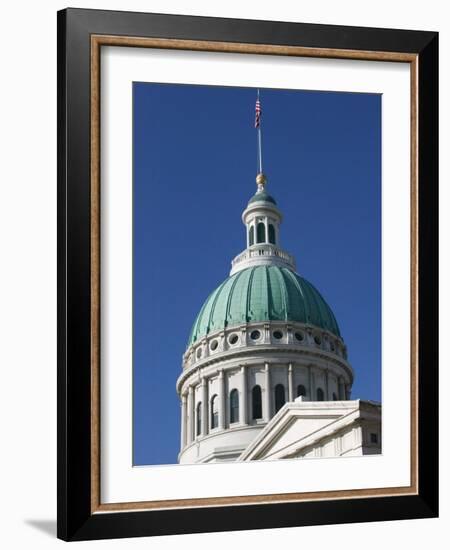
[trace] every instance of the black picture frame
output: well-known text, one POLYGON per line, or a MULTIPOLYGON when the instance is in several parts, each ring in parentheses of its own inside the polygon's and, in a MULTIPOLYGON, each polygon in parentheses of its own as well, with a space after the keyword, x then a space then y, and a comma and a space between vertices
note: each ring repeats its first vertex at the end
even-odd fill
POLYGON ((58 11, 58 361, 58 517, 57 536, 65 541, 267 528, 434 517, 438 515, 438 165, 438 33, 430 32, 260 21, 79 9, 58 11), (418 363, 425 367, 418 370, 418 491, 416 495, 225 506, 93 513, 91 500, 93 479, 91 455, 91 308, 91 207, 90 88, 91 35, 127 36, 335 49, 353 51, 401 52, 416 55, 418 63, 418 319, 418 363))

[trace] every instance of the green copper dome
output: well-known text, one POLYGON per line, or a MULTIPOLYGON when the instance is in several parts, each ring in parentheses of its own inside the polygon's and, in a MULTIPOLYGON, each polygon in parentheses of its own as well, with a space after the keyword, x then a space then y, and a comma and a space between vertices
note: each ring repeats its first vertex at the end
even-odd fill
POLYGON ((262 201, 267 202, 269 202, 275 205, 277 204, 274 198, 270 195, 264 190, 265 191, 260 191, 258 192, 249 200, 248 205, 252 204, 253 203, 262 201))
POLYGON ((309 324, 329 331, 340 337, 339 327, 332 311, 315 287, 303 278, 289 269, 282 267, 261 265, 244 269, 227 278, 217 289, 210 294, 200 311, 192 328, 188 346, 200 339, 208 333, 249 322, 274 321, 289 321, 309 324))

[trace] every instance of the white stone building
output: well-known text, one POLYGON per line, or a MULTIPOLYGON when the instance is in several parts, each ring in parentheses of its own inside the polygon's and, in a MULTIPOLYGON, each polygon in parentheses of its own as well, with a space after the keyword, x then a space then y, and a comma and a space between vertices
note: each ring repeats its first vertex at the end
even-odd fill
POLYGON ((297 273, 294 258, 280 247, 280 227, 282 216, 274 199, 266 192, 266 178, 261 172, 257 177, 257 192, 250 200, 242 216, 246 231, 247 248, 233 260, 230 275, 205 301, 193 325, 187 349, 183 357, 183 370, 177 381, 177 389, 181 402, 181 436, 180 463, 202 463, 223 461, 254 460, 318 456, 336 456, 381 453, 381 406, 376 403, 350 400, 354 373, 347 359, 347 351, 333 312, 315 287, 297 273))

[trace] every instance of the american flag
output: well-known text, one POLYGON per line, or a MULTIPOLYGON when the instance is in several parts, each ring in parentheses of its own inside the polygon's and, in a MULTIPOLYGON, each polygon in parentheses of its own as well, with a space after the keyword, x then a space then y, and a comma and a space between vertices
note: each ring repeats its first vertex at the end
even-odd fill
POLYGON ((259 98, 256 100, 255 111, 255 128, 259 128, 260 127, 261 119, 261 104, 259 98))

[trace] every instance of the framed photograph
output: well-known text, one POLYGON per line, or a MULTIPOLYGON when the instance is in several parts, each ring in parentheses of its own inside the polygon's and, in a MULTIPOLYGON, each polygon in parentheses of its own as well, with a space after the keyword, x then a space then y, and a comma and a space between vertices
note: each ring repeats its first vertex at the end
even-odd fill
POLYGON ((433 517, 438 515, 437 323, 438 35, 433 32, 349 27, 74 9, 58 12, 58 240, 59 244, 58 455, 58 537, 76 540, 433 517))

